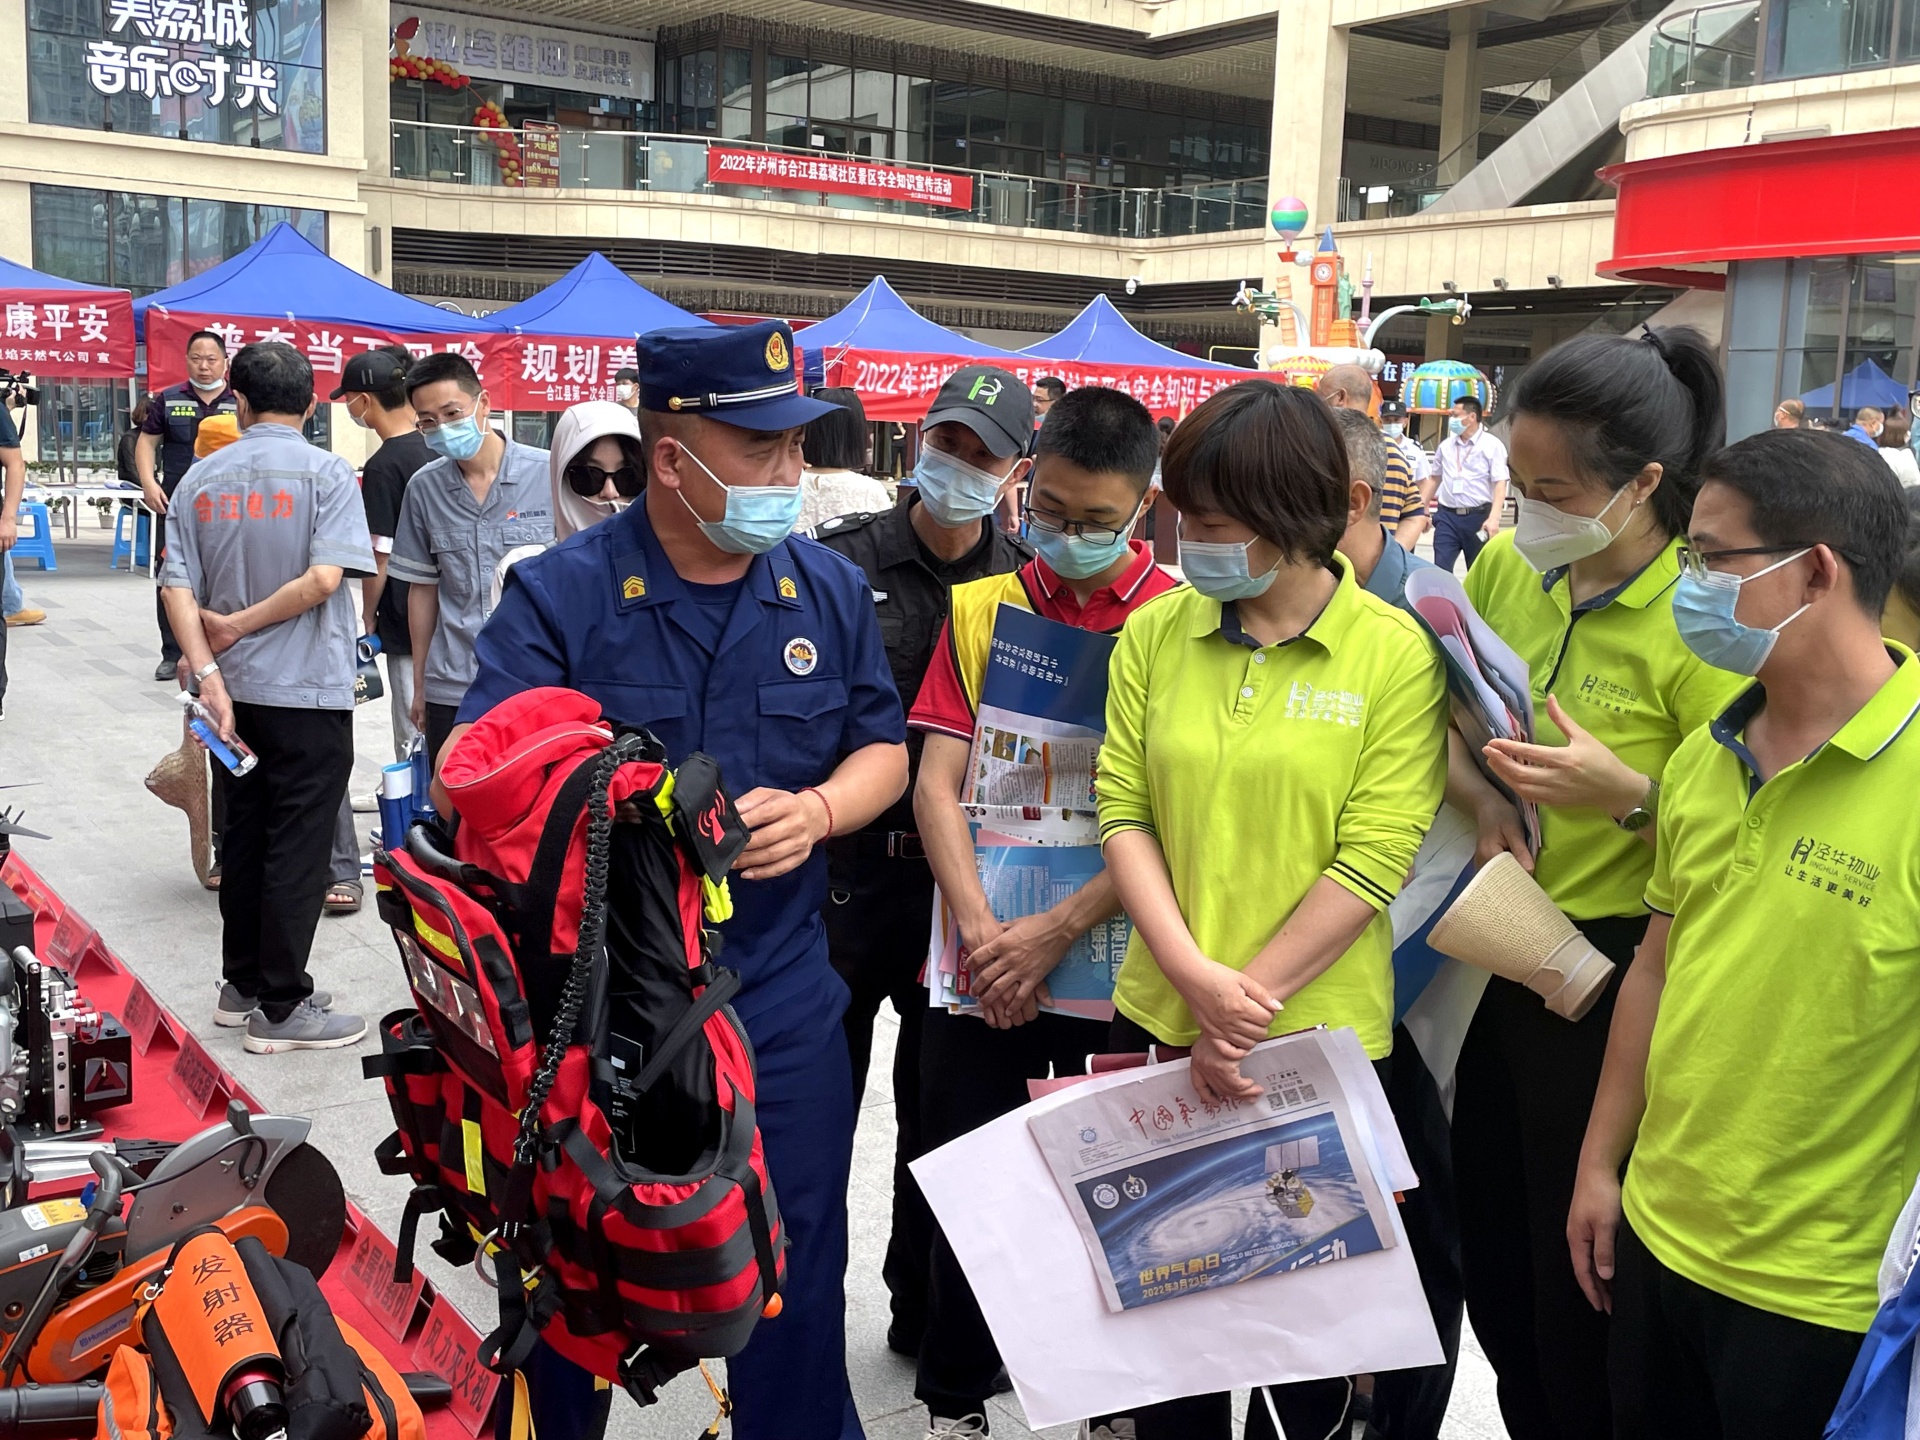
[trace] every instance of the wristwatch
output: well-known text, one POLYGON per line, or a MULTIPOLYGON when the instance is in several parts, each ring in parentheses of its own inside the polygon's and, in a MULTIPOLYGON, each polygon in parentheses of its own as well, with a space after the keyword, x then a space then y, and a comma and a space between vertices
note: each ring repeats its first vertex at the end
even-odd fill
POLYGON ((196 683, 202 682, 211 675, 220 671, 219 661, 215 660, 210 662, 205 666, 193 672, 192 677, 196 683))
POLYGON ((1629 833, 1637 833, 1655 822, 1660 786, 1657 780, 1649 779, 1646 790, 1637 804, 1623 816, 1616 819, 1617 827, 1629 833))

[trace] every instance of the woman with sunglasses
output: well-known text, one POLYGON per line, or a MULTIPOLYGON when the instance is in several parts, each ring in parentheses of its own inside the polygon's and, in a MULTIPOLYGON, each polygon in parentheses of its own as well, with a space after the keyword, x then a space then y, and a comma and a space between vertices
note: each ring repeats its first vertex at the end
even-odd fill
POLYGON ((1480 862, 1510 850, 1584 935, 1619 966, 1602 996, 1578 1023, 1547 1013, 1540 998, 1506 979, 1490 979, 1458 1060, 1453 1139, 1466 1300, 1473 1329, 1496 1372, 1504 1424, 1514 1440, 1596 1440, 1612 1434, 1607 1386, 1607 1317, 1590 1306, 1576 1283, 1566 1238, 1579 1149, 1598 1082, 1615 996, 1649 920, 1642 894, 1651 874, 1660 776, 1683 737, 1715 715, 1744 680, 1704 664, 1680 641, 1671 610, 1700 464, 1725 438, 1724 384, 1711 349, 1695 330, 1672 328, 1633 336, 1583 335, 1552 350, 1524 373, 1511 394, 1510 468, 1520 498, 1518 525, 1494 539, 1467 573, 1464 587, 1478 612, 1530 666, 1536 744, 1491 741, 1484 765, 1511 790, 1539 807, 1541 848, 1530 854, 1512 805, 1485 779, 1456 734, 1448 796, 1478 818, 1480 862))
POLYGON ((558 422, 550 450, 553 483, 555 544, 618 513, 645 489, 644 453, 636 416, 626 406, 607 401, 588 401, 569 408, 558 422))
MULTIPOLYGON (((635 414, 624 405, 607 401, 588 401, 570 407, 559 419, 549 453, 553 496, 553 544, 560 544, 571 536, 619 513, 645 488, 644 452, 635 414)), ((537 544, 518 547, 502 555, 494 575, 492 601, 497 607, 508 572, 516 562, 549 547, 537 544)))

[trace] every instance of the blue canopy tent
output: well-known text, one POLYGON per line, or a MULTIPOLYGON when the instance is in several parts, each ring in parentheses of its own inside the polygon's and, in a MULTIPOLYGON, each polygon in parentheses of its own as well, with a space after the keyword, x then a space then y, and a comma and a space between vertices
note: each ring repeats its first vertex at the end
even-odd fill
POLYGON ((807 382, 812 385, 822 384, 824 353, 845 348, 887 352, 973 357, 983 360, 1019 359, 1017 355, 952 331, 917 313, 894 291, 884 276, 877 276, 848 305, 834 315, 797 333, 795 343, 802 351, 807 382))
POLYGON ((1834 385, 1827 385, 1807 392, 1799 398, 1809 411, 1832 412, 1837 405, 1843 416, 1862 406, 1874 406, 1884 409, 1905 408, 1909 400, 1909 391, 1905 384, 1896 380, 1869 357, 1841 377, 1837 402, 1834 385))
POLYGON ((1033 359, 1189 369, 1230 370, 1241 369, 1169 348, 1140 333, 1101 293, 1088 303, 1076 318, 1055 335, 1020 350, 1019 355, 1033 359))
POLYGON ((512 333, 585 336, 630 339, 661 328, 704 325, 700 318, 649 291, 597 252, 592 253, 565 275, 531 297, 489 317, 490 322, 512 333))
POLYGON ((404 296, 332 259, 282 221, 248 249, 194 277, 134 301, 136 324, 143 339, 150 310, 234 316, 282 318, 297 315, 302 322, 348 326, 357 325, 397 333, 494 334, 502 328, 492 320, 475 318, 404 296))

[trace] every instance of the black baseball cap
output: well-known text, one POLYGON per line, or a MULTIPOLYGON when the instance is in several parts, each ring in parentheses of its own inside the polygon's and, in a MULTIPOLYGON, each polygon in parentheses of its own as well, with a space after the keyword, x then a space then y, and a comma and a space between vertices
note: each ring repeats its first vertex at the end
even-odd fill
POLYGON ((954 372, 942 386, 922 423, 924 430, 945 422, 961 423, 974 432, 997 458, 1003 459, 1026 454, 1033 440, 1034 420, 1032 396, 1027 386, 1009 371, 986 365, 969 365, 954 372))
POLYGON ((402 374, 402 363, 395 355, 377 350, 354 355, 345 362, 340 385, 331 392, 329 399, 336 402, 351 393, 377 393, 387 390, 402 374))
POLYGON ((1392 419, 1403 419, 1407 412, 1404 404, 1397 400, 1384 400, 1379 407, 1379 416, 1381 420, 1392 419))

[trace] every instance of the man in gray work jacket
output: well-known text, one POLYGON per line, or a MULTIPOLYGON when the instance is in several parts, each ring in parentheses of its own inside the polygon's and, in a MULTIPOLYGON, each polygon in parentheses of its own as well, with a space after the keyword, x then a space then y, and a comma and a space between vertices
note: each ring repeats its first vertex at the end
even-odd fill
POLYGON ((412 722, 426 737, 428 752, 436 771, 459 706, 476 673, 474 642, 493 609, 499 565, 506 554, 519 546, 551 544, 553 534, 549 452, 513 442, 489 427, 490 400, 471 364, 458 355, 442 353, 420 359, 406 374, 406 388, 420 434, 439 458, 416 472, 407 487, 387 572, 408 585, 408 617, 415 675, 412 722))
POLYGON ((159 578, 167 614, 205 706, 224 739, 238 738, 258 758, 255 768, 226 785, 222 919, 223 980, 215 1022, 245 1025, 244 1048, 257 1053, 345 1046, 362 1039, 367 1026, 360 1016, 329 1013, 330 997, 316 992, 306 968, 326 889, 333 832, 352 768, 356 614, 342 579, 374 572, 371 544, 352 466, 304 441, 299 430, 315 406, 310 362, 285 342, 264 342, 243 348, 231 367, 241 439, 196 464, 173 493, 169 542, 159 578))

